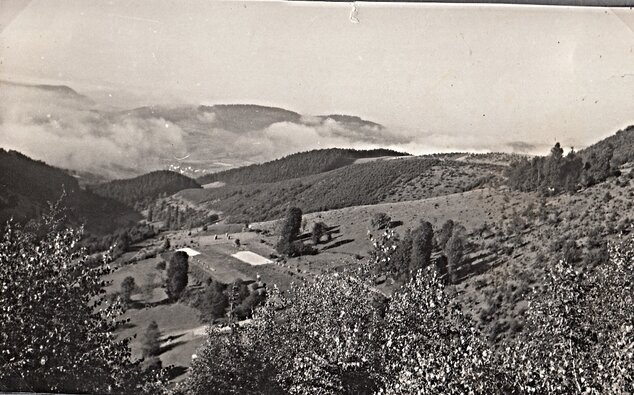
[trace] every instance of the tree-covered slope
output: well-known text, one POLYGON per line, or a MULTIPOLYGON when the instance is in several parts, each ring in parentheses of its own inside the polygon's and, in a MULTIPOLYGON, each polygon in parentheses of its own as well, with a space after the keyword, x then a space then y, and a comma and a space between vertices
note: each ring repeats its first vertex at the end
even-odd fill
POLYGON ((611 155, 613 165, 619 165, 628 162, 634 162, 634 125, 631 125, 626 128, 582 150, 580 154, 586 161, 611 155))
POLYGON ((62 205, 66 210, 69 221, 76 224, 85 224, 88 231, 96 233, 107 233, 117 228, 139 220, 141 215, 120 203, 84 190, 80 188, 76 179, 60 169, 50 166, 43 162, 32 159, 16 151, 6 151, 0 148, 0 221, 3 223, 11 218, 19 222, 23 222, 36 217, 48 208, 48 202, 58 201, 64 194, 62 205))
POLYGON ((200 188, 200 185, 192 179, 183 175, 170 171, 163 170, 161 171, 155 171, 141 176, 129 179, 116 180, 105 183, 92 186, 89 188, 96 194, 113 199, 133 207, 138 204, 142 205, 153 200, 161 195, 171 195, 183 189, 200 188))
POLYGON ((386 156, 395 157, 409 155, 407 154, 385 149, 364 150, 340 149, 323 149, 297 153, 272 161, 205 175, 197 180, 202 184, 217 182, 224 182, 228 184, 239 184, 270 183, 326 172, 352 164, 358 159, 382 157, 386 156))
POLYGON ((232 221, 258 221, 280 218, 290 204, 299 207, 305 212, 313 212, 353 206, 422 199, 470 190, 501 174, 503 167, 489 164, 474 164, 462 162, 418 157, 408 157, 391 160, 366 162, 342 167, 323 173, 269 183, 231 184, 218 188, 182 191, 177 195, 195 204, 201 204, 230 216, 232 221))

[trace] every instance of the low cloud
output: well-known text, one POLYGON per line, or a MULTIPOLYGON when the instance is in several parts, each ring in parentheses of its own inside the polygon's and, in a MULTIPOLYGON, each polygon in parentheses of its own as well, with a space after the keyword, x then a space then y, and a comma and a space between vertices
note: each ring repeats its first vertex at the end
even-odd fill
POLYGON ((199 108, 195 106, 156 107, 127 111, 116 111, 99 107, 93 102, 69 89, 47 89, 12 84, 0 83, 0 146, 6 149, 15 149, 31 157, 59 167, 92 172, 110 178, 128 177, 159 169, 188 169, 188 173, 196 175, 247 164, 267 161, 297 152, 323 148, 353 148, 358 149, 389 148, 414 154, 456 151, 484 152, 503 151, 534 153, 545 150, 543 146, 521 141, 501 142, 499 134, 484 135, 467 132, 427 132, 384 127, 355 117, 345 116, 300 116, 287 110, 252 106, 247 110, 243 107, 227 106, 199 108))
POLYGON ((94 172, 111 178, 132 175, 160 168, 162 160, 165 156, 182 154, 185 150, 183 130, 179 126, 159 118, 145 119, 125 114, 98 111, 91 102, 79 96, 31 87, 2 84, 2 93, 0 99, 0 146, 6 149, 15 149, 35 159, 42 160, 52 165, 60 167, 94 172))

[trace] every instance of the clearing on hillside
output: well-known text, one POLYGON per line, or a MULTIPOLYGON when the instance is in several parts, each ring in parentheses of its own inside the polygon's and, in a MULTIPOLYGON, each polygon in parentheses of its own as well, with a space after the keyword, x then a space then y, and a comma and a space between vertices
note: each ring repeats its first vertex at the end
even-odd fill
POLYGON ((254 253, 250 251, 241 251, 231 255, 232 256, 242 261, 251 265, 256 266, 273 263, 272 261, 258 254, 254 253))

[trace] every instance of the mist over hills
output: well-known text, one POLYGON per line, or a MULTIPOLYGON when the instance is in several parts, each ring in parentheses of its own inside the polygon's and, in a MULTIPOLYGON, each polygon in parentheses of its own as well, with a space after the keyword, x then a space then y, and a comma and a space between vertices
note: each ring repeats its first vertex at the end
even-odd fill
POLYGON ((251 104, 177 105, 152 105, 126 109, 117 108, 99 103, 65 85, 32 85, 0 80, 0 146, 18 151, 56 166, 87 174, 97 174, 107 179, 127 178, 162 169, 172 170, 196 178, 205 174, 272 160, 298 152, 315 149, 336 148, 372 149, 385 148, 402 152, 423 153, 459 151, 529 152, 547 150, 549 145, 542 142, 506 141, 501 136, 473 136, 466 132, 456 132, 452 135, 426 130, 423 124, 419 130, 402 130, 349 114, 338 113, 315 115, 302 114, 284 108, 251 104))
POLYGON ((121 110, 98 104, 67 86, 32 85, 0 81, 0 146, 17 150, 33 157, 40 158, 53 165, 77 171, 99 174, 110 179, 133 177, 153 170, 168 169, 194 176, 249 164, 263 162, 308 149, 335 147, 373 148, 406 143, 406 139, 385 133, 382 125, 349 115, 332 115, 310 116, 280 108, 248 104, 149 106, 121 110))

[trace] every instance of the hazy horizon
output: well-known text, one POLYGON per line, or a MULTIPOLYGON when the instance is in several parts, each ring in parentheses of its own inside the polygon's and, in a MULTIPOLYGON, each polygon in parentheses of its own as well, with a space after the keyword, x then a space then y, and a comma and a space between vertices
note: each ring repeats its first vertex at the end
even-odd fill
POLYGON ((0 93, 0 146, 24 151, 55 165, 88 170, 127 168, 152 169, 161 157, 180 157, 192 153, 193 142, 215 146, 195 154, 192 160, 258 162, 298 151, 335 146, 361 148, 386 147, 418 154, 453 151, 494 151, 544 153, 557 140, 567 147, 582 148, 634 123, 634 11, 628 9, 490 5, 410 4, 346 3, 218 2, 194 1, 174 12, 171 2, 14 1, 0 1, 0 79, 17 82, 65 85, 95 101, 91 105, 13 89, 0 93), (338 123, 280 122, 241 135, 221 128, 214 119, 168 124, 162 119, 112 118, 109 111, 154 105, 171 107, 200 104, 252 104, 290 109, 306 117, 329 114, 347 114, 386 126, 380 131, 338 123), (97 158, 95 149, 105 152, 97 158))

